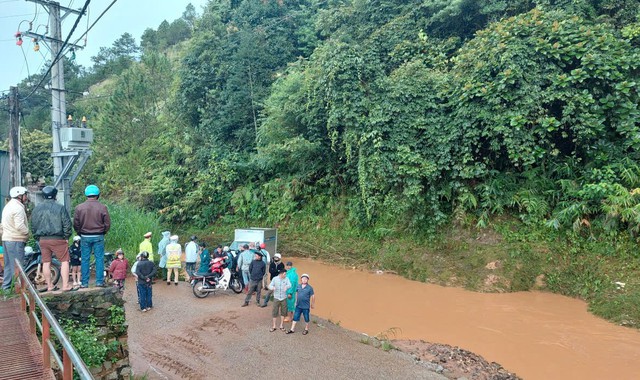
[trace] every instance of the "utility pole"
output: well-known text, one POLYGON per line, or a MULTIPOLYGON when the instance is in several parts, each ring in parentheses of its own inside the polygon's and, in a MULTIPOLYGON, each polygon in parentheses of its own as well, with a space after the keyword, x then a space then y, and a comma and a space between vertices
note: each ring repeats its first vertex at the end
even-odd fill
POLYGON ((9 167, 10 171, 9 188, 16 186, 22 185, 21 178, 20 142, 19 118, 20 112, 19 113, 18 91, 17 87, 10 87, 9 102, 10 127, 9 132, 9 167))
MULTIPOLYGON (((81 133, 81 137, 83 147, 78 149, 70 148, 69 141, 80 134, 70 131, 72 125, 66 125, 66 93, 64 77, 64 63, 62 50, 63 46, 61 22, 66 16, 73 13, 79 15, 81 11, 61 6, 58 2, 47 0, 27 0, 44 6, 49 14, 49 25, 51 32, 50 36, 40 35, 29 31, 22 34, 48 42, 52 57, 59 57, 56 61, 52 62, 51 77, 52 106, 51 110, 52 128, 52 149, 54 185, 58 190, 58 201, 64 204, 69 212, 71 207, 71 187, 77 176, 91 154, 88 145, 93 138, 92 130, 86 130, 81 133), (72 174, 72 169, 77 162, 79 166, 72 174)), ((67 44, 74 48, 82 48, 78 45, 67 44)))

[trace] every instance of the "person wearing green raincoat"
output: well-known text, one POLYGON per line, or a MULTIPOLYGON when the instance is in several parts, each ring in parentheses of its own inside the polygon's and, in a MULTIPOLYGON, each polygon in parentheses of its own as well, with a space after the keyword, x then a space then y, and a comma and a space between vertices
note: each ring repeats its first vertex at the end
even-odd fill
POLYGON ((200 265, 198 271, 198 272, 205 273, 210 271, 211 260, 211 256, 206 244, 203 240, 199 245, 200 249, 200 265))
POLYGON ((288 315, 285 321, 287 322, 292 321, 293 315, 294 310, 295 312, 296 296, 296 292, 298 284, 298 275, 296 269, 291 261, 286 262, 287 277, 291 283, 291 287, 287 291, 287 297, 288 295, 287 306, 288 315))

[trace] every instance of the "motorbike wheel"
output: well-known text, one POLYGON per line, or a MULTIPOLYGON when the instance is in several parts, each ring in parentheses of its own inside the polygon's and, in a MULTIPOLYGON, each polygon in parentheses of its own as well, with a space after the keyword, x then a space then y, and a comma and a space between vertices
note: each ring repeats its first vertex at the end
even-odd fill
POLYGON ((204 285, 202 281, 197 281, 192 287, 193 294, 198 298, 206 298, 209 294, 209 292, 203 291, 203 289, 204 285))
MULTIPOLYGON (((34 266, 26 272, 26 275, 29 280, 39 292, 39 290, 47 289, 47 285, 45 279, 44 281, 44 276, 37 277, 37 271, 38 267, 34 266)), ((60 269, 56 266, 52 264, 50 267, 51 276, 52 284, 56 285, 60 278, 60 269)))
POLYGON ((229 286, 233 291, 234 293, 238 294, 242 292, 243 288, 238 278, 235 277, 230 280, 229 286))

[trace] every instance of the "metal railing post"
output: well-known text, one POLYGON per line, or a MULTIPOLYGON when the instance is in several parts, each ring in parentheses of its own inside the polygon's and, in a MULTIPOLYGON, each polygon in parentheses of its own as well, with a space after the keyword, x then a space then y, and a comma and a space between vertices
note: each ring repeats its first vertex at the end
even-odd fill
MULTIPOLYGON (((42 341, 45 342, 50 339, 50 325, 48 320, 42 315, 42 341)), ((43 352, 43 359, 45 368, 51 368, 51 352, 48 344, 42 344, 43 352)))
POLYGON ((21 293, 21 302, 22 310, 28 313, 31 330, 34 335, 36 334, 36 326, 41 329, 42 335, 42 339, 41 343, 43 354, 44 364, 46 368, 50 368, 51 364, 50 360, 52 355, 62 372, 62 378, 65 380, 73 380, 74 368, 81 380, 93 380, 94 378, 89 371, 85 364, 51 311, 40 297, 37 291, 28 279, 20 262, 15 259, 15 263, 18 267, 17 272, 16 290, 21 293), (54 343, 51 339, 51 329, 57 338, 62 350, 62 361, 56 350, 54 343), (42 324, 36 317, 36 307, 39 307, 42 314, 42 324))
POLYGON ((72 380, 73 378, 73 372, 72 363, 70 358, 65 348, 63 348, 63 380, 72 380))
POLYGON ((36 308, 35 305, 34 298, 32 294, 28 294, 28 299, 29 303, 28 308, 29 324, 31 333, 35 334, 36 332, 36 317, 34 316, 36 308))

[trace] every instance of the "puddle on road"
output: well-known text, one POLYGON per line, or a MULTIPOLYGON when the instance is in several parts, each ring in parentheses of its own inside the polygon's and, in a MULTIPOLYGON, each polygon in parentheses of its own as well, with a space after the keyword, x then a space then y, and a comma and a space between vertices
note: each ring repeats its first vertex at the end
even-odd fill
POLYGON ((526 380, 571 379, 640 379, 640 331, 615 325, 589 314, 585 302, 562 296, 537 292, 524 292, 504 294, 485 294, 412 281, 390 274, 381 275, 331 266, 305 259, 293 259, 299 275, 309 273, 311 277, 310 283, 316 291, 316 307, 312 313, 352 330, 374 336, 394 328, 398 329, 395 336, 390 338, 422 340, 458 346, 481 355, 489 361, 497 362, 526 380))

